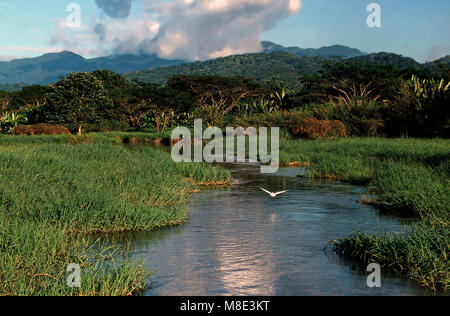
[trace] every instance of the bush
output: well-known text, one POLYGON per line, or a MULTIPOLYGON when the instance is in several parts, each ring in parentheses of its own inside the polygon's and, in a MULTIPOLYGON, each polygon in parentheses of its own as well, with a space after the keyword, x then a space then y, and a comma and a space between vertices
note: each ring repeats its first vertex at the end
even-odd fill
POLYGON ((28 120, 26 116, 22 114, 18 113, 19 114, 13 113, 6 113, 2 115, 0 115, 0 133, 7 134, 11 134, 14 132, 15 128, 21 124, 25 124, 28 120))
POLYGON ((385 105, 380 103, 368 101, 361 102, 337 103, 330 103, 309 107, 313 114, 311 115, 320 120, 337 120, 344 123, 348 134, 351 136, 366 137, 379 136, 383 132, 385 124, 383 120, 382 111, 385 107, 385 105))
POLYGON ((347 134, 345 126, 341 121, 333 120, 335 121, 323 120, 319 120, 315 118, 307 118, 299 125, 295 125, 291 126, 291 131, 294 137, 298 137, 314 139, 321 138, 331 139, 336 138, 343 137, 347 137, 347 134))
POLYGON ((70 132, 66 127, 58 125, 42 124, 37 124, 35 125, 24 125, 16 127, 14 131, 13 135, 27 135, 31 136, 36 135, 49 135, 66 134, 70 134, 70 132))
POLYGON ((240 116, 234 117, 231 118, 228 123, 235 126, 240 126, 247 127, 251 126, 256 127, 264 127, 269 126, 280 127, 284 127, 286 124, 286 119, 290 112, 278 111, 267 113, 262 113, 244 114, 240 116))
POLYGON ((422 80, 414 76, 408 81, 401 81, 397 88, 397 95, 394 100, 392 106, 384 114, 388 132, 391 136, 401 136, 405 135, 415 137, 450 137, 450 109, 448 105, 450 101, 450 83, 443 80, 438 81, 433 79, 428 79, 422 80))

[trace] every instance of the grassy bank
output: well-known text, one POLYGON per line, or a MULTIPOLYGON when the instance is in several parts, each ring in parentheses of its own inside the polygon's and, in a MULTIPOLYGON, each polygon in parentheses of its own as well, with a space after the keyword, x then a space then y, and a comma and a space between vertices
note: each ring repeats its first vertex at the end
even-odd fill
POLYGON ((409 215, 421 216, 422 222, 414 227, 414 231, 407 235, 371 234, 356 233, 350 237, 337 241, 334 245, 335 251, 344 255, 360 259, 364 262, 375 262, 383 265, 384 269, 390 269, 414 279, 422 285, 434 289, 439 288, 450 290, 450 266, 448 256, 450 249, 450 231, 448 226, 450 218, 450 140, 379 139, 343 139, 335 141, 318 141, 284 140, 281 145, 280 152, 281 162, 286 164, 294 162, 311 164, 312 177, 336 179, 367 186, 369 192, 379 196, 376 200, 367 199, 365 202, 373 204, 383 209, 409 215))
MULTIPOLYGON (((89 243, 86 238, 90 233, 108 233, 147 230, 184 223, 187 219, 186 200, 190 192, 196 189, 197 184, 220 183, 229 181, 229 173, 204 164, 175 164, 168 154, 146 147, 127 147, 120 144, 122 137, 137 137, 132 134, 126 135, 112 133, 88 135, 80 138, 69 136, 35 137, 0 137, 0 254, 0 295, 121 295, 134 294, 145 287, 145 280, 149 275, 139 264, 125 263, 118 267, 110 262, 114 250, 102 245, 89 243), (71 289, 66 286, 66 266, 71 263, 78 263, 83 269, 81 289, 71 289)), ((158 137, 154 135, 140 135, 152 139, 158 137)))

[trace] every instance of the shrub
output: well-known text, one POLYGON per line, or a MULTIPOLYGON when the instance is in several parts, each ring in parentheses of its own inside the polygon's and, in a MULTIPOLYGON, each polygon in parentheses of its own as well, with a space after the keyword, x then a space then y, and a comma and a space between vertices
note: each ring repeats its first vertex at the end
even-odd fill
POLYGON ((27 118, 25 115, 18 113, 4 113, 6 114, 0 115, 0 132, 4 134, 12 134, 17 127, 18 126, 27 122, 27 118))
POLYGON ((49 135, 66 134, 70 134, 70 132, 66 127, 58 125, 42 124, 37 124, 35 125, 24 125, 16 127, 14 131, 13 135, 27 135, 31 136, 36 135, 49 135))
POLYGON ((450 110, 449 106, 450 88, 450 83, 443 80, 438 81, 433 79, 428 79, 422 80, 414 76, 408 81, 401 81, 397 87, 398 91, 391 108, 384 113, 388 133, 395 136, 406 135, 416 137, 450 137, 450 110))
POLYGON ((323 120, 319 120, 315 118, 307 118, 299 125, 295 125, 291 126, 291 130, 292 134, 296 137, 308 138, 312 139, 323 138, 330 139, 342 137, 347 137, 347 134, 345 126, 341 121, 333 120, 335 121, 323 120))
POLYGON ((367 101, 362 102, 358 102, 342 103, 329 103, 312 107, 310 107, 314 117, 320 120, 337 120, 344 123, 348 134, 352 136, 369 137, 381 135, 385 125, 382 115, 382 111, 385 107, 385 104, 367 101))
POLYGON ((280 111, 272 111, 274 112, 262 113, 244 114, 241 116, 237 116, 230 120, 230 123, 235 126, 240 126, 247 127, 251 126, 256 127, 272 126, 279 127, 284 127, 286 124, 286 119, 290 112, 280 111))

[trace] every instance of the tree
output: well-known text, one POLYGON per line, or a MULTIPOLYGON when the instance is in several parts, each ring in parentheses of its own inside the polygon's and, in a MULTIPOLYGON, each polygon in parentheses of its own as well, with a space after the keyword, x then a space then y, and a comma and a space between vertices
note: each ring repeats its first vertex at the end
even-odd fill
POLYGON ((94 124, 99 122, 104 114, 113 108, 113 104, 103 83, 93 73, 71 73, 65 78, 60 79, 57 83, 49 86, 49 91, 46 96, 46 103, 42 108, 43 116, 46 122, 54 124, 62 124, 66 125, 73 131, 77 131, 78 135, 82 135, 82 128, 87 124, 94 124))
POLYGON ((162 87, 156 84, 143 83, 139 82, 135 82, 135 91, 134 95, 135 103, 137 100, 139 106, 135 108, 136 113, 141 113, 143 118, 144 117, 150 120, 152 125, 155 127, 157 132, 164 132, 177 116, 181 109, 184 101, 180 102, 179 93, 170 87, 162 87))
POLYGON ((281 80, 280 76, 273 76, 272 79, 266 82, 266 86, 269 91, 268 96, 268 101, 272 103, 276 109, 284 109, 288 107, 289 101, 289 96, 293 94, 293 91, 289 89, 288 83, 281 80))
POLYGON ((197 110, 208 126, 214 126, 221 122, 224 116, 235 109, 239 102, 247 98, 249 99, 259 95, 262 90, 260 85, 252 82, 252 81, 242 77, 233 77, 235 78, 212 76, 197 76, 193 75, 189 76, 181 75, 170 78, 169 85, 189 92, 196 101, 197 110))
MULTIPOLYGON (((108 97, 113 101, 114 107, 102 115, 102 120, 116 120, 123 117, 123 109, 129 107, 127 108, 132 108, 135 106, 133 98, 134 87, 132 83, 126 79, 121 75, 109 70, 99 70, 92 72, 103 84, 108 93, 108 97)), ((131 120, 132 126, 135 126, 131 120)), ((126 121, 128 119, 123 119, 126 121)))
POLYGON ((12 94, 12 98, 9 106, 10 110, 19 110, 25 108, 30 108, 35 107, 41 105, 45 102, 45 95, 49 90, 47 86, 34 85, 30 86, 25 86, 20 90, 12 94))

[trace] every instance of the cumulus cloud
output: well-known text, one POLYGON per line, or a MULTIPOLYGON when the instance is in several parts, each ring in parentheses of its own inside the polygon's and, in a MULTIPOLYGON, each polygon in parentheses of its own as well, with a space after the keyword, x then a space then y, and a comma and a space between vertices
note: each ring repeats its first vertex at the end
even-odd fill
POLYGON ((129 16, 131 8, 132 2, 132 0, 95 0, 97 5, 98 6, 108 15, 113 18, 126 18, 129 16))
POLYGON ((155 38, 147 40, 141 43, 141 50, 145 53, 154 53, 165 58, 182 58, 192 60, 213 58, 217 57, 250 52, 256 52, 261 50, 260 35, 273 27, 278 20, 290 14, 296 13, 301 7, 301 2, 297 0, 179 0, 150 6, 150 10, 154 10, 162 16, 164 22, 155 38))
MULTIPOLYGON (((105 54, 109 53, 124 54, 155 54, 163 58, 191 60, 202 60, 235 54, 255 52, 261 51, 260 34, 274 27, 277 22, 291 14, 297 13, 301 8, 301 0, 95 0, 100 10, 105 13, 94 18, 89 25, 78 31, 76 47, 90 46, 93 51, 101 51, 105 54), (141 10, 140 16, 130 15, 132 5, 139 3, 141 10), (80 33, 84 32, 85 42, 80 42, 80 33)), ((74 42, 60 24, 52 43, 74 46, 74 42)))

